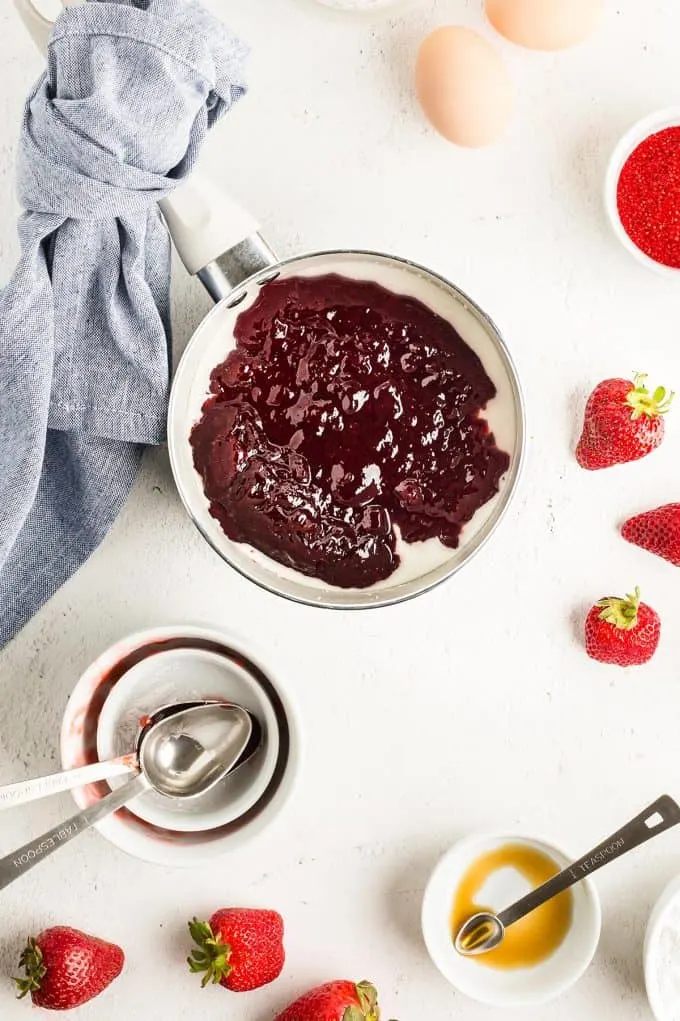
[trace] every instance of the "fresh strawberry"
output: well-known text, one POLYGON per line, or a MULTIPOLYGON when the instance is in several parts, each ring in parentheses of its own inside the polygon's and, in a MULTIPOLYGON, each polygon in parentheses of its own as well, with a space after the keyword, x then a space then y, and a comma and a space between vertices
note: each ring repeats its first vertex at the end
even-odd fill
POLYGON ((203 988, 210 982, 236 992, 248 991, 267 984, 278 978, 284 966, 285 954, 283 943, 284 926, 282 917, 276 911, 244 908, 219 909, 207 922, 199 922, 195 917, 189 924, 190 935, 197 945, 188 959, 190 970, 195 973, 205 972, 202 983, 203 988))
POLYGON ((120 975, 124 964, 124 954, 120 947, 69 927, 58 926, 43 931, 36 938, 30 938, 21 955, 19 966, 25 970, 25 977, 15 979, 19 991, 18 998, 22 998, 30 993, 33 1003, 40 1007, 55 1010, 68 1010, 79 1006, 95 998, 120 975))
POLYGON ((589 611, 585 624, 585 640, 587 655, 596 660, 621 666, 641 665, 649 661, 656 651, 660 636, 660 621, 656 611, 640 601, 640 592, 637 587, 634 593, 623 598, 609 597, 601 600, 589 611))
POLYGON ((646 376, 637 374, 633 381, 618 379, 605 380, 594 389, 587 402, 582 433, 576 451, 576 457, 580 466, 591 471, 643 458, 661 444, 664 434, 664 414, 669 410, 674 394, 660 387, 650 394, 644 384, 646 376))
POLYGON ((633 517, 626 521, 621 529, 623 537, 631 543, 639 546, 667 560, 676 566, 680 566, 680 503, 671 503, 633 517))
POLYGON ((366 981, 356 984, 349 981, 337 980, 315 988, 298 999, 276 1017, 275 1021, 379 1021, 380 1015, 377 993, 373 985, 366 981))

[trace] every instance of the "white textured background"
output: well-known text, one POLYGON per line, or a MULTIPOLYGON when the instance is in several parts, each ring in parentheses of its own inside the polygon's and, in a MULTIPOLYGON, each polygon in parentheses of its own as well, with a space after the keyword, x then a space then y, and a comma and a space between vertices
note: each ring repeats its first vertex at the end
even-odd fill
MULTIPOLYGON (((92 1021, 203 1018, 266 1021, 304 986, 338 976, 373 978, 381 989, 386 1017, 490 1019, 492 1012, 453 993, 428 960, 419 936, 419 902, 429 869, 456 837, 476 827, 518 826, 547 834, 579 853, 665 790, 680 797, 680 629, 677 625, 680 572, 620 541, 615 527, 627 514, 680 497, 680 406, 669 419, 665 447, 643 463, 593 475, 579 471, 571 453, 584 394, 598 379, 639 369, 680 390, 680 285, 642 270, 609 236, 599 196, 608 152, 631 121, 679 99, 680 10, 674 0, 610 0, 598 37, 562 56, 530 54, 499 43, 517 84, 518 110, 508 137, 493 149, 464 153, 429 132, 412 98, 411 73, 417 45, 430 28, 451 21, 483 27, 480 0, 421 1, 389 21, 333 20, 294 0, 212 0, 211 6, 252 44, 251 93, 210 140, 208 160, 257 214, 281 255, 322 247, 372 247, 411 257, 449 276, 495 317, 517 359, 528 398, 530 447, 523 487, 499 534, 471 567, 430 595, 396 608, 351 616, 299 607, 262 593, 232 572, 206 547, 179 506, 164 450, 151 453, 133 498, 102 548, 0 656, 0 781, 56 768, 59 723, 69 692, 83 669, 110 641, 141 626, 192 619, 213 620, 259 640, 299 703, 307 738, 307 762, 299 791, 276 835, 202 872, 179 873, 137 863, 90 833, 0 896, 0 1018, 28 1017, 29 1006, 14 1004, 8 976, 26 932, 51 923, 73 924, 121 942, 128 954, 127 971, 106 997, 80 1012, 92 1021), (231 902, 277 907, 287 919, 289 964, 280 983, 237 1000, 218 988, 202 992, 183 969, 185 919, 231 902), (627 672, 589 662, 578 639, 583 610, 594 598, 638 584, 664 620, 663 642, 651 666, 627 672)), ((680 832, 668 834, 597 878, 604 909, 603 936, 595 963, 576 988, 548 1007, 520 1013, 524 1021, 629 1020, 649 1017, 642 984, 641 945, 650 905, 680 865, 680 832)), ((7 0, 0 6, 0 275, 6 279, 15 260, 13 162, 21 104, 41 65, 7 0)), ((72 810, 69 797, 1 816, 0 852, 8 851, 72 810)), ((179 272, 175 281, 177 337, 180 348, 209 305, 197 284, 179 272)))

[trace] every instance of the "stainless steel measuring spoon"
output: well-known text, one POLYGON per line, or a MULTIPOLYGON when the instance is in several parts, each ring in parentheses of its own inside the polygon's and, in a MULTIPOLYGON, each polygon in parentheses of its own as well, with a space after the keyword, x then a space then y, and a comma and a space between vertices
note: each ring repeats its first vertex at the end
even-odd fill
POLYGON ((209 791, 244 760, 244 756, 252 746, 254 718, 242 707, 224 703, 209 703, 191 706, 163 716, 142 730, 139 740, 139 775, 114 792, 0 860, 0 891, 59 848, 135 798, 152 789, 166 796, 176 798, 195 798, 209 791))
POLYGON ((467 919, 457 933, 454 942, 455 948, 462 956, 475 956, 490 952, 502 942, 507 928, 546 902, 569 888, 594 872, 680 822, 680 807, 669 795, 664 795, 620 829, 581 858, 498 914, 480 912, 467 919))
MULTIPOLYGON (((139 768, 137 752, 133 752, 104 762, 96 762, 77 768, 37 778, 28 779, 0 787, 0 811, 80 787, 132 773, 139 773, 139 768)), ((212 704, 214 700, 194 700, 189 702, 165 705, 154 712, 145 725, 146 729, 162 719, 195 706, 212 704)), ((137 745, 142 732, 140 727, 137 745)))

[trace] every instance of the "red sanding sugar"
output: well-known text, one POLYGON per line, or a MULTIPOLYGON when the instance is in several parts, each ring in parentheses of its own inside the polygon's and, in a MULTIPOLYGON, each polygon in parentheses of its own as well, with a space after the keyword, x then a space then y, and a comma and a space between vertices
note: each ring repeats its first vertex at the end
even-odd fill
POLYGON ((617 185, 617 204, 620 220, 626 232, 638 248, 653 260, 667 266, 680 268, 680 127, 670 127, 648 137, 631 154, 622 169, 617 185))

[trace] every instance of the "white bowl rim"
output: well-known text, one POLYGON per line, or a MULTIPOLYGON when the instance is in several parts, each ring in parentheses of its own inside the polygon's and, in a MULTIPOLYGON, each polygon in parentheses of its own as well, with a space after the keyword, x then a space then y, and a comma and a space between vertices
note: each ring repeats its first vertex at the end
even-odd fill
MULTIPOLYGON (((151 825, 181 832, 198 832, 227 825, 249 810, 265 795, 275 772, 279 753, 279 740, 274 709, 269 699, 250 672, 237 664, 232 664, 244 677, 244 681, 251 691, 255 692, 264 718, 270 721, 270 731, 275 731, 268 749, 259 757, 260 763, 256 781, 248 785, 253 788, 247 796, 243 794, 235 799, 235 803, 223 805, 221 809, 214 807, 209 814, 209 825, 205 826, 206 814, 191 813, 187 816, 168 814, 164 822, 160 822, 160 806, 138 810, 136 803, 129 807, 130 812, 151 825)), ((101 762, 106 758, 114 758, 122 751, 112 746, 109 754, 102 749, 108 739, 115 745, 114 733, 121 719, 120 692, 124 690, 123 705, 132 696, 127 683, 132 678, 133 688, 138 685, 140 676, 153 664, 168 661, 168 657, 183 659, 187 662, 200 660, 218 664, 221 670, 225 671, 225 657, 216 651, 193 647, 161 651, 134 664, 122 675, 109 693, 102 706, 97 721, 97 755, 101 762), (109 727, 103 727, 103 723, 108 723, 109 727)))
POLYGON ((667 883, 652 909, 647 923, 643 947, 643 967, 647 997, 653 1014, 658 1021, 669 1021, 664 1013, 659 999, 658 990, 652 979, 651 971, 652 963, 655 958, 655 945, 667 913, 674 904, 680 900, 680 875, 677 875, 667 883))
POLYGON ((680 272, 680 268, 667 266, 654 260, 644 253, 633 241, 625 230, 618 213, 617 198, 617 189, 619 176, 624 164, 632 153, 646 138, 669 127, 680 126, 680 106, 673 106, 657 110, 640 119, 630 127, 618 141, 608 161, 604 184, 604 203, 608 219, 615 235, 626 250, 639 262, 660 275, 677 277, 680 272))
MULTIPOLYGON (((263 672, 275 688, 287 718, 289 735, 289 750, 286 768, 275 793, 257 816, 246 824, 241 832, 217 838, 210 832, 181 834, 188 838, 197 838, 192 845, 171 843, 155 838, 152 832, 142 834, 131 830, 114 813, 95 827, 110 843, 134 857, 154 864, 176 867, 195 867, 240 848, 277 821, 290 799, 298 781, 304 755, 304 745, 298 712, 287 688, 266 664, 266 658, 262 658, 257 642, 212 623, 187 623, 146 628, 124 635, 101 651, 82 673, 72 691, 63 717, 60 736, 60 758, 66 769, 71 764, 67 746, 70 742, 67 727, 74 696, 105 670, 109 670, 124 656, 146 644, 176 638, 201 638, 224 644, 241 653, 263 672), (201 837, 207 838, 204 843, 199 842, 201 837)), ((81 789, 71 792, 78 809, 85 807, 81 789)))
POLYGON ((454 853, 467 850, 477 844, 510 842, 518 840, 541 846, 545 851, 552 852, 568 861, 576 861, 576 856, 572 855, 552 839, 534 832, 505 828, 501 830, 484 830, 474 831, 454 842, 438 860, 429 877, 423 898, 421 920, 423 938, 431 960, 449 984, 459 992, 477 1002, 496 1007, 517 1008, 542 1005, 555 999, 576 983, 591 964, 599 943, 601 928, 601 905, 595 884, 590 877, 586 877, 578 884, 588 891, 588 902, 592 911, 593 937, 579 969, 561 983, 555 983, 550 992, 543 996, 528 996, 524 999, 514 998, 510 1001, 502 996, 483 996, 455 983, 440 969, 430 945, 431 927, 426 916, 430 909, 433 880, 443 872, 454 853))

